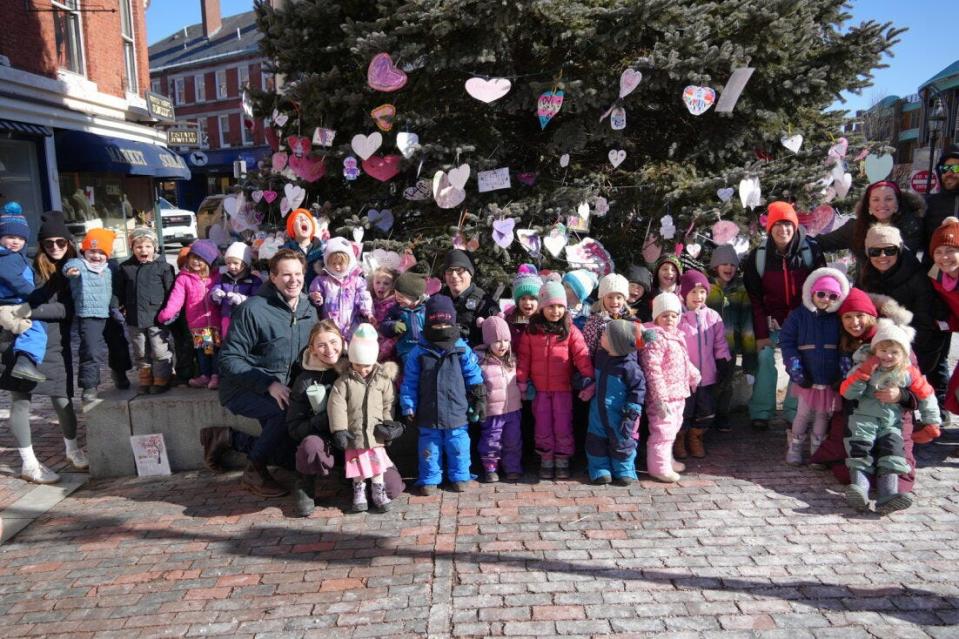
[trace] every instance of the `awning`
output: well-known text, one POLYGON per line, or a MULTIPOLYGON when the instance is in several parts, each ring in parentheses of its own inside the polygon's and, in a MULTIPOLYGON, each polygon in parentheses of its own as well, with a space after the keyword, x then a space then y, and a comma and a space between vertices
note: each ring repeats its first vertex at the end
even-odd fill
POLYGON ((175 179, 188 179, 192 176, 189 169, 181 157, 164 146, 117 138, 102 136, 82 131, 66 130, 58 130, 55 135, 56 152, 59 171, 118 173, 128 175, 175 179))
POLYGON ((28 123, 10 120, 0 119, 0 130, 48 137, 53 135, 52 131, 49 127, 28 123))

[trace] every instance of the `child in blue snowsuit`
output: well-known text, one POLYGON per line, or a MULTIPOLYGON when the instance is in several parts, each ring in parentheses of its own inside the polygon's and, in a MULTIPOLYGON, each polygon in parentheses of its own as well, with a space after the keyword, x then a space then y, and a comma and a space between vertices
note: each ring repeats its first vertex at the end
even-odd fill
POLYGON ((452 300, 444 295, 435 295, 426 303, 426 322, 421 339, 406 357, 404 378, 400 392, 400 406, 403 422, 418 426, 419 484, 424 495, 432 495, 443 478, 443 456, 446 456, 445 473, 453 491, 464 492, 470 479, 470 440, 467 427, 469 421, 482 422, 485 418, 485 386, 478 359, 473 351, 461 337, 452 300))
MULTIPOLYGON (((0 306, 12 306, 24 304, 26 297, 34 291, 34 277, 32 268, 23 250, 30 234, 30 230, 19 203, 9 201, 0 212, 0 306)), ((46 330, 42 322, 32 321, 27 329, 16 336, 12 346, 16 360, 10 373, 12 377, 37 382, 45 381, 46 377, 36 368, 43 360, 47 344, 46 330)), ((24 318, 28 317, 25 307, 18 315, 24 318)))
POLYGON ((394 296, 397 302, 390 310, 379 328, 382 335, 386 338, 393 338, 397 340, 395 346, 396 358, 401 364, 405 364, 406 358, 419 342, 425 322, 426 279, 425 275, 406 271, 397 278, 394 284, 394 296))
POLYGON ((629 485, 637 479, 635 464, 637 442, 635 436, 645 397, 646 385, 644 373, 637 360, 635 323, 625 320, 613 320, 607 324, 594 359, 597 391, 590 404, 588 428, 586 438, 586 451, 590 480, 596 484, 607 484, 612 481, 619 485, 629 485))

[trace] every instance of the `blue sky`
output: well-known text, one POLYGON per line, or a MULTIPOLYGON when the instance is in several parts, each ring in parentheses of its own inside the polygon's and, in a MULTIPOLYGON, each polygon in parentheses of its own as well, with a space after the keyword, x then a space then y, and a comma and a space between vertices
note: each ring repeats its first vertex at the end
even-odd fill
MULTIPOLYGON (((847 95, 848 103, 840 107, 853 111, 866 108, 885 96, 914 94, 919 85, 959 58, 959 48, 949 46, 955 39, 956 26, 959 22, 959 3, 939 0, 853 0, 851 24, 871 19, 881 22, 891 21, 897 26, 910 27, 894 50, 895 56, 885 60, 889 67, 875 72, 874 85, 863 90, 862 95, 847 95)), ((148 39, 152 43, 167 36, 183 26, 200 22, 200 0, 153 0, 147 14, 148 39)), ((252 9, 252 0, 221 0, 221 10, 224 17, 252 9)))

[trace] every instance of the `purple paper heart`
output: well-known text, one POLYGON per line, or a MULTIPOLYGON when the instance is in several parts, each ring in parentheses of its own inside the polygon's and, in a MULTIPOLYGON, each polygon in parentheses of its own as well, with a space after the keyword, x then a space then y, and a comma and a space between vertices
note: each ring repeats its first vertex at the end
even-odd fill
POLYGON ((396 67, 388 53, 380 53, 375 56, 371 62, 368 69, 368 85, 375 90, 386 92, 392 92, 401 89, 407 83, 407 75, 400 69, 396 67))
POLYGON ((495 243, 501 248, 506 249, 511 245, 514 239, 514 231, 515 221, 512 217, 500 220, 493 221, 493 231, 492 236, 495 243))
POLYGON ((394 223, 394 216, 390 209, 377 210, 373 209, 368 212, 368 221, 377 229, 385 233, 391 229, 394 223))

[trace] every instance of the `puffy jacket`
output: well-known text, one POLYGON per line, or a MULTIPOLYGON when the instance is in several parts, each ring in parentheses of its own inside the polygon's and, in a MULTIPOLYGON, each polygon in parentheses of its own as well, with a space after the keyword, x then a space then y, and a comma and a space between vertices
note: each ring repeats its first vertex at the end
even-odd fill
POLYGON ((561 340, 559 335, 536 329, 529 330, 521 337, 517 369, 517 382, 532 382, 537 391, 546 392, 571 391, 574 370, 584 378, 592 379, 593 369, 588 350, 581 332, 574 325, 570 325, 568 337, 561 340))
POLYGON ((715 384, 717 380, 717 371, 716 360, 729 360, 731 357, 725 335, 725 330, 722 319, 718 313, 711 308, 705 307, 696 311, 687 311, 683 313, 678 327, 685 340, 690 360, 699 371, 701 375, 701 385, 705 386, 715 384))
MULTIPOLYGON (((959 217, 959 190, 941 191, 937 193, 931 194, 926 197, 926 211, 922 220, 923 228, 923 236, 921 249, 924 254, 923 264, 928 267, 932 267, 932 257, 929 253, 929 247, 932 235, 945 218, 952 216, 959 217)), ((958 157, 954 154, 945 154, 940 161, 944 160, 950 157, 958 157)))
MULTIPOLYGON (((629 428, 623 429, 626 414, 631 412, 637 415, 641 414, 646 394, 646 383, 645 376, 637 358, 637 353, 633 352, 625 356, 612 356, 603 348, 598 349, 595 359, 596 364, 594 376, 596 381, 597 389, 589 407, 589 420, 592 431, 606 433, 608 441, 621 442, 632 437, 633 422, 625 425, 629 428)), ((587 451, 591 440, 587 435, 587 451)))
POLYGON ((402 415, 416 414, 416 426, 438 429, 450 429, 468 425, 468 388, 485 383, 476 355, 463 339, 459 339, 450 350, 444 350, 421 337, 420 342, 411 350, 405 361, 405 369, 400 395, 400 407, 402 415))
POLYGON ((938 334, 937 320, 946 318, 945 304, 935 293, 929 275, 912 252, 904 249, 900 254, 896 264, 885 272, 878 271, 868 262, 861 271, 861 288, 867 292, 889 296, 913 314, 911 326, 917 330, 916 341, 917 345, 922 343, 927 337, 924 333, 934 332, 938 334))
POLYGON ((790 311, 801 305, 801 289, 806 278, 813 269, 826 265, 823 255, 814 241, 806 238, 805 231, 799 227, 784 254, 779 253, 772 239, 767 239, 765 252, 766 262, 763 275, 759 276, 759 270, 757 266, 758 248, 752 250, 747 257, 744 269, 744 283, 751 301, 753 317, 753 328, 757 339, 769 339, 769 329, 768 318, 774 318, 781 327, 790 311), (803 256, 803 245, 808 245, 812 264, 807 266, 803 256))
POLYGON ((29 262, 23 251, 15 252, 0 246, 0 304, 21 304, 34 289, 34 274, 29 262))
POLYGON ((252 297, 239 307, 233 316, 230 330, 224 341, 218 356, 221 380, 219 390, 220 404, 226 404, 236 393, 253 392, 263 395, 274 381, 289 386, 295 364, 299 361, 300 354, 308 344, 310 331, 316 320, 316 311, 302 292, 294 311, 272 284, 268 282, 252 297))
POLYGON ((74 301, 76 316, 83 318, 109 318, 111 300, 113 299, 112 282, 112 272, 106 267, 99 273, 90 270, 85 261, 79 258, 72 258, 65 263, 62 270, 65 276, 68 270, 75 268, 80 272, 78 276, 69 278, 70 286, 74 301))
POLYGON ((498 304, 487 295, 485 291, 475 285, 470 286, 458 296, 454 296, 445 285, 439 294, 450 296, 457 314, 457 322, 460 328, 462 337, 472 346, 483 344, 482 331, 476 320, 494 315, 500 312, 498 304))
POLYGON ((327 411, 327 402, 334 383, 349 366, 349 362, 344 355, 335 366, 328 366, 319 361, 310 354, 309 348, 305 348, 300 359, 299 371, 295 376, 291 388, 286 416, 286 425, 289 434, 294 441, 299 442, 311 434, 329 439, 330 433, 329 417, 327 411))
POLYGON ((396 352, 400 361, 404 362, 409 354, 420 340, 425 321, 425 305, 421 304, 412 309, 406 308, 397 304, 390 311, 386 319, 380 326, 380 333, 387 338, 396 338, 396 352), (402 333, 396 333, 396 323, 402 321, 407 329, 402 333))
POLYGON ((210 300, 209 293, 219 280, 219 273, 215 271, 211 273, 209 278, 201 279, 197 274, 187 271, 180 271, 176 278, 168 299, 165 305, 158 313, 157 320, 161 325, 172 321, 183 309, 188 328, 193 329, 198 329, 211 327, 219 330, 221 326, 221 319, 219 306, 210 300))
POLYGON ((646 381, 646 404, 651 407, 662 405, 664 401, 685 400, 698 385, 701 378, 699 372, 689 359, 686 348, 685 338, 678 330, 669 332, 654 324, 645 325, 652 333, 640 353, 640 358, 646 381))
POLYGON ((327 405, 331 433, 346 431, 352 435, 351 450, 362 450, 384 446, 383 442, 377 439, 374 430, 376 425, 393 419, 393 411, 395 396, 394 384, 398 373, 398 366, 392 362, 375 365, 372 372, 365 378, 361 376, 351 368, 347 369, 334 384, 327 405))
POLYGON ((366 281, 360 268, 356 268, 341 280, 327 271, 314 279, 309 289, 311 293, 319 291, 323 297, 320 318, 331 319, 338 326, 344 337, 348 341, 356 327, 373 316, 372 297, 368 289, 366 281))
MULTIPOLYGON (((231 275, 227 272, 221 272, 218 283, 211 287, 211 294, 215 291, 222 291, 225 293, 235 293, 248 298, 256 293, 262 284, 261 278, 257 275, 247 271, 238 278, 231 275)), ((229 319, 236 307, 228 298, 224 297, 219 304, 221 316, 229 319)))
MULTIPOLYGON (((857 405, 854 411, 856 415, 897 422, 902 418, 903 407, 898 404, 887 404, 876 399, 874 395, 879 390, 888 387, 887 373, 878 367, 868 376, 862 369, 860 363, 840 385, 841 395, 848 400, 857 400, 857 405)), ((915 366, 909 365, 902 380, 899 385, 908 389, 918 402, 918 410, 920 415, 919 424, 941 424, 941 415, 934 391, 926 379, 915 366)))
POLYGON ((756 373, 758 362, 755 333, 753 329, 753 318, 750 300, 740 277, 736 277, 723 288, 718 281, 713 282, 706 301, 707 306, 719 313, 722 318, 728 347, 732 356, 741 355, 743 368, 747 373, 756 373))
POLYGON ((486 389, 486 415, 491 416, 497 416, 507 414, 521 409, 522 401, 516 381, 516 370, 515 359, 511 366, 495 355, 484 351, 479 351, 480 365, 482 371, 486 389))
POLYGON ((119 265, 114 284, 114 293, 117 298, 117 304, 124 310, 126 323, 132 327, 147 328, 155 325, 158 312, 163 305, 172 288, 175 277, 173 267, 161 255, 150 261, 142 264, 134 255, 119 265))

